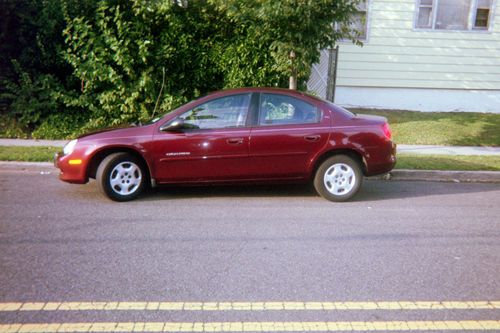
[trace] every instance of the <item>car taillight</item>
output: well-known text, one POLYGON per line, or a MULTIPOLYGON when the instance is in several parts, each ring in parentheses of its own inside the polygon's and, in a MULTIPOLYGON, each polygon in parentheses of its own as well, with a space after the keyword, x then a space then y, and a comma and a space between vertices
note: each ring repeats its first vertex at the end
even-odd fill
POLYGON ((390 127, 388 123, 384 123, 384 125, 382 127, 385 137, 389 140, 392 138, 392 132, 390 127))

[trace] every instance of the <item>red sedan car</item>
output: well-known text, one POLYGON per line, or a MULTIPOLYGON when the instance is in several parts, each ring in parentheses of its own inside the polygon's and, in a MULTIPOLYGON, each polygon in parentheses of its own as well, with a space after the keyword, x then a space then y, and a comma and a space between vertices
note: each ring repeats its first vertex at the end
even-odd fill
POLYGON ((110 130, 83 136, 69 142, 55 158, 55 164, 60 170, 60 179, 70 183, 84 184, 94 177, 103 193, 113 200, 124 201, 136 198, 148 185, 179 184, 281 182, 303 182, 312 181, 318 193, 326 199, 334 201, 345 201, 354 196, 361 186, 363 176, 370 176, 389 172, 395 165, 396 146, 391 140, 391 131, 385 118, 376 116, 356 115, 327 101, 297 91, 268 88, 243 88, 216 92, 186 104, 160 118, 142 126, 110 130))

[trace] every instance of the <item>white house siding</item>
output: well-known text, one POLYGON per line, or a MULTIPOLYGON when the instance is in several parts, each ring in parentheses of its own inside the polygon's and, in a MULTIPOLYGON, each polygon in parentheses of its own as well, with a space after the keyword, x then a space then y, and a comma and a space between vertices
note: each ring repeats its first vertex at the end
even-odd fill
MULTIPOLYGON (((362 48, 348 43, 340 43, 336 96, 335 103, 349 107, 361 107, 433 111, 459 111, 500 112, 500 5, 494 0, 494 27, 489 31, 446 31, 440 30, 426 31, 414 29, 414 21, 416 14, 417 0, 370 0, 369 4, 368 19, 368 38, 362 48)), ((317 89, 311 83, 308 87, 324 97, 324 90, 317 89)), ((310 82, 318 83, 314 70, 310 82)), ((327 52, 323 51, 323 62, 327 52)))

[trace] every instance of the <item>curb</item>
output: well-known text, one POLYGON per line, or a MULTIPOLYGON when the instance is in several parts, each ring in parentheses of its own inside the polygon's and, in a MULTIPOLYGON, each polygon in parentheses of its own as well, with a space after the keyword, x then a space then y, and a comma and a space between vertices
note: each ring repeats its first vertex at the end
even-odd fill
POLYGON ((21 167, 19 168, 27 167, 50 167, 55 168, 55 167, 53 162, 31 162, 11 161, 0 161, 0 167, 21 167))
POLYGON ((500 156, 500 147, 485 147, 463 146, 453 146, 431 145, 404 145, 402 144, 397 146, 397 153, 405 154, 430 155, 449 155, 458 156, 462 155, 473 156, 500 156))
MULTIPOLYGON (((449 171, 427 170, 418 170, 396 169, 387 174, 366 178, 370 179, 392 181, 428 181, 464 183, 500 183, 500 171, 449 171)), ((49 162, 27 162, 5 161, 0 161, 0 168, 18 168, 39 167, 56 169, 53 163, 49 162)))

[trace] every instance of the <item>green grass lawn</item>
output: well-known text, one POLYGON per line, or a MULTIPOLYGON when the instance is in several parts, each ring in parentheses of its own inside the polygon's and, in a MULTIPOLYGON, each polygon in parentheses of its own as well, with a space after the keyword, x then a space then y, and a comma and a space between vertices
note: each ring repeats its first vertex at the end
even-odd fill
POLYGON ((387 118, 393 131, 393 138, 396 143, 403 144, 465 146, 500 146, 500 114, 474 113, 450 112, 431 112, 395 111, 351 109, 352 112, 360 113, 380 115, 387 118))
MULTIPOLYGON (((500 171, 500 156, 459 156, 437 155, 403 154, 397 154, 397 162, 396 169, 444 170, 479 170, 500 171)), ((51 162, 55 153, 62 150, 57 147, 22 147, 0 146, 0 160, 5 161, 51 162)))
POLYGON ((63 149, 59 147, 48 147, 46 146, 30 147, 4 146, 0 146, 0 161, 15 161, 38 162, 47 162, 52 161, 55 153, 63 149))
POLYGON ((409 154, 402 154, 397 154, 397 160, 396 169, 434 170, 449 170, 472 171, 500 171, 500 156, 479 156, 447 155, 431 155, 409 154))

